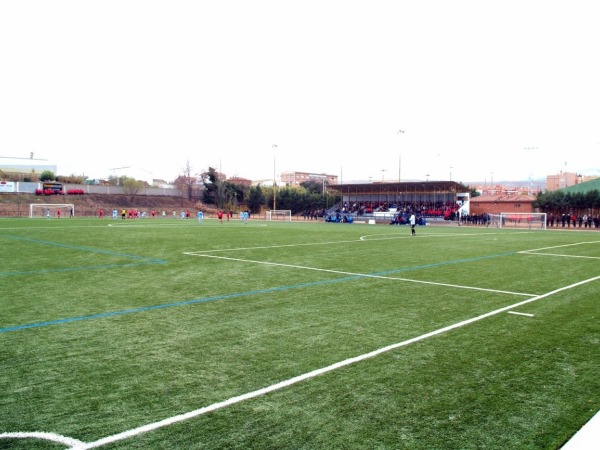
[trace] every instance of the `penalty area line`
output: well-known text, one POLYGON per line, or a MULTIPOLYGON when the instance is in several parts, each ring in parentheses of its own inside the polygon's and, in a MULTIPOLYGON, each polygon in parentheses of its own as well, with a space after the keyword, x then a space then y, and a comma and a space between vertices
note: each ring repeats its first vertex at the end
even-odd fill
POLYGON ((514 304, 444 327, 404 341, 383 347, 376 350, 323 367, 254 391, 250 392, 185 413, 132 429, 88 443, 74 445, 71 450, 85 450, 99 447, 129 438, 170 425, 187 420, 251 399, 285 388, 301 382, 356 363, 375 357, 382 354, 465 326, 516 308, 520 306, 540 300, 561 292, 595 281, 600 280, 600 275, 592 278, 578 282, 514 304))
POLYGON ((364 278, 368 278, 389 280, 412 283, 439 286, 478 291, 512 295, 534 297, 538 294, 523 293, 471 286, 412 279, 408 278, 390 276, 381 274, 369 274, 344 271, 332 269, 328 269, 282 263, 252 260, 221 256, 184 252, 185 255, 226 260, 255 264, 259 264, 283 267, 295 269, 307 270, 364 278))

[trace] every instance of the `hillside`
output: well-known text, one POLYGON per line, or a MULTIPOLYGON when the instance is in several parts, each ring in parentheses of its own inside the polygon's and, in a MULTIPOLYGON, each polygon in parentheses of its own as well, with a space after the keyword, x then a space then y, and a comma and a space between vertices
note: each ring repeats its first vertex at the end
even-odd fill
POLYGON ((181 197, 153 196, 138 195, 133 197, 129 195, 109 195, 99 194, 52 196, 39 196, 31 194, 0 194, 0 217, 27 217, 29 213, 29 204, 34 203, 45 203, 50 204, 71 203, 75 205, 76 216, 96 216, 100 208, 104 209, 106 215, 110 215, 112 209, 135 209, 148 212, 154 209, 160 214, 163 210, 170 214, 174 209, 178 214, 182 210, 189 210, 194 214, 199 209, 210 214, 214 209, 199 202, 191 201, 181 197))

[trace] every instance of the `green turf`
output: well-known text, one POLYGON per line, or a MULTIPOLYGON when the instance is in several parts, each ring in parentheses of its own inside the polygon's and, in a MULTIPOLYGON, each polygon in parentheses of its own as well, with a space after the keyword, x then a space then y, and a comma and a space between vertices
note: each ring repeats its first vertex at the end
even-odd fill
MULTIPOLYGON (((600 305, 600 234, 595 231, 523 231, 435 225, 418 228, 414 239, 406 227, 356 224, 228 222, 167 219, 118 220, 74 219, 0 219, 0 433, 46 432, 91 442, 192 411, 448 327, 448 330, 258 397, 245 400, 199 416, 101 446, 106 449, 155 448, 315 449, 319 448, 430 449, 557 449, 600 409, 600 305), (501 309, 524 302, 513 310, 533 316, 517 315, 501 309), (452 327, 475 317, 481 320, 452 327)), ((0 449, 58 449, 66 445, 31 439, 0 439, 0 449)))

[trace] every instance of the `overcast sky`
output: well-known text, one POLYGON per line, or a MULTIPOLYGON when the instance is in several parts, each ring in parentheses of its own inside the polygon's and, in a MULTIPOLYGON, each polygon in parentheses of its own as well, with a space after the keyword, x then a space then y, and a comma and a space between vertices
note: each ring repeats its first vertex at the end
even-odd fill
POLYGON ((344 182, 367 180, 451 179, 455 181, 525 180, 565 171, 600 175, 600 64, 597 57, 600 34, 598 1, 374 0, 219 0, 211 1, 101 0, 0 0, 0 156, 42 158, 58 165, 58 175, 82 174, 94 178, 128 174, 129 166, 170 182, 189 164, 195 173, 213 166, 228 175, 260 180, 288 170, 335 174, 344 182))

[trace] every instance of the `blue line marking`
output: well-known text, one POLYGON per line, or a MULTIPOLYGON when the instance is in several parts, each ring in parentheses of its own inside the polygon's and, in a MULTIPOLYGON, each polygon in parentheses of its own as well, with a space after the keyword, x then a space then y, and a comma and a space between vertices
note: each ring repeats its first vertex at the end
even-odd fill
POLYGON ((5 276, 30 275, 34 275, 48 273, 56 273, 67 272, 82 271, 102 269, 107 269, 139 266, 146 265, 161 264, 166 262, 157 260, 155 261, 145 261, 132 263, 114 264, 95 265, 93 266, 78 267, 55 269, 39 269, 28 271, 16 271, 0 272, 0 277, 5 276))
POLYGON ((166 262, 158 259, 144 257, 136 255, 132 255, 123 253, 105 250, 97 249, 88 247, 69 245, 71 244, 65 244, 29 238, 16 236, 5 235, 1 237, 10 239, 30 242, 40 244, 53 246, 75 250, 79 250, 94 253, 106 254, 108 255, 128 258, 137 259, 148 261, 161 262, 166 262))
POLYGON ((309 287, 361 278, 365 277, 358 275, 356 276, 346 277, 338 279, 287 286, 283 286, 265 289, 209 297, 143 307, 134 308, 125 310, 108 312, 89 315, 28 324, 0 328, 0 333, 15 331, 26 329, 50 326, 88 320, 118 316, 148 311, 196 304, 219 300, 244 297, 248 296, 300 288, 309 287))
POLYGON ((27 271, 14 271, 0 272, 0 277, 5 276, 32 275, 36 274, 51 273, 105 269, 128 267, 150 264, 164 264, 168 261, 159 259, 145 257, 106 250, 96 249, 88 247, 78 246, 16 236, 5 235, 4 238, 29 242, 39 244, 59 247, 68 249, 119 257, 141 261, 134 263, 110 264, 54 269, 39 269, 27 271))
MULTIPOLYGON (((356 275, 329 280, 263 289, 237 293, 228 294, 156 305, 102 313, 78 317, 68 318, 22 325, 0 328, 0 333, 69 323, 74 322, 104 318, 155 310, 204 303, 212 301, 236 298, 301 288, 310 287, 359 279, 368 277, 364 275, 356 275)), ((391 274, 435 267, 445 265, 476 261, 517 254, 515 252, 499 254, 435 263, 375 273, 370 275, 387 275, 391 274)))
MULTIPOLYGON (((355 275, 346 277, 287 286, 280 286, 272 288, 229 294, 183 301, 123 310, 124 311, 112 311, 84 316, 68 318, 0 328, 0 334, 30 328, 35 328, 94 319, 98 319, 160 309, 170 308, 233 298, 240 298, 255 295, 322 285, 366 278, 366 275, 355 275)), ((386 275, 454 264, 477 261, 513 255, 519 252, 507 252, 493 255, 479 256, 471 258, 467 258, 409 267, 381 272, 377 272, 370 275, 386 275)), ((163 260, 135 257, 147 261, 143 263, 131 263, 126 266, 145 264, 165 263, 163 260)), ((46 242, 18 237, 14 238, 44 243, 46 242)), ((111 252, 98 251, 102 253, 116 254, 120 256, 129 256, 111 252)), ((106 266, 93 266, 99 268, 114 267, 118 265, 108 265, 106 266)), ((62 244, 46 243, 50 245, 64 246, 62 244)), ((67 270, 78 270, 76 269, 60 269, 56 271, 67 270)), ((85 249, 82 247, 75 247, 79 249, 85 249)))

